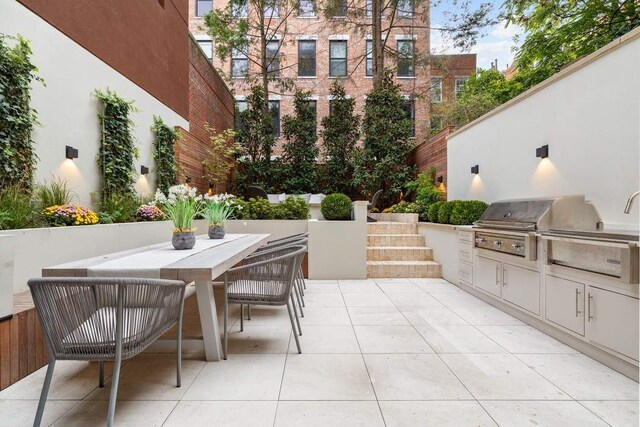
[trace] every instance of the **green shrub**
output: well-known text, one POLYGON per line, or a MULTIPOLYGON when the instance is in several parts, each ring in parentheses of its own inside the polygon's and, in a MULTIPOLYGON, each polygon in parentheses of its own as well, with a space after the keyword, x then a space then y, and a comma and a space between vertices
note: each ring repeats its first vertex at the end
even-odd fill
POLYGON ((438 215, 440 207, 446 202, 443 201, 439 201, 429 205, 427 214, 427 218, 430 222, 434 223, 438 223, 438 215))
POLYGON ((137 211, 142 203, 140 198, 130 194, 119 194, 115 193, 105 197, 105 199, 99 203, 99 211, 98 216, 101 223, 118 223, 131 222, 135 221, 137 211))
POLYGON ((467 200, 461 201, 455 204, 450 216, 450 223, 456 225, 469 225, 478 220, 487 208, 488 206, 485 202, 477 200, 467 200))
POLYGON ((310 210, 309 205, 303 198, 294 196, 289 196, 282 202, 274 206, 274 219, 295 220, 305 220, 310 218, 310 210))
POLYGON ((274 206, 267 199, 261 198, 250 198, 244 205, 241 213, 242 219, 264 220, 269 219, 274 219, 274 206))
POLYGON ((321 205, 321 213, 326 220, 351 220, 352 204, 351 198, 341 193, 335 193, 329 195, 322 200, 321 205))
POLYGON ((442 204, 439 209, 438 214, 438 222, 442 224, 450 224, 450 217, 452 212, 455 207, 460 201, 455 200, 453 201, 448 201, 442 204))
POLYGON ((0 229, 17 229, 38 227, 44 225, 41 208, 31 198, 30 194, 23 186, 15 185, 9 185, 0 191, 0 229))
POLYGON ((49 183, 45 182, 45 183, 37 186, 35 190, 35 198, 39 205, 43 209, 52 206, 69 204, 75 196, 68 186, 68 184, 65 180, 55 179, 49 183))

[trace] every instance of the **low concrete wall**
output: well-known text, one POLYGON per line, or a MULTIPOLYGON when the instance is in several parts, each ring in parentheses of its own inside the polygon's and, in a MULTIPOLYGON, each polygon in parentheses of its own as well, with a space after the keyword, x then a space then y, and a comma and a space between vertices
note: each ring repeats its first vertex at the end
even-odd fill
POLYGON ((354 221, 339 221, 313 220, 309 221, 309 279, 364 279, 367 275, 366 261, 367 207, 367 201, 357 201, 353 203, 354 215, 354 221))
MULTIPOLYGON (((271 234, 271 240, 280 238, 295 234, 304 233, 308 231, 308 225, 309 221, 305 220, 231 220, 226 222, 224 230, 228 233, 250 234, 257 233, 267 233, 271 234)), ((204 226, 206 231, 206 223, 204 226)))
POLYGON ((405 213, 370 213, 369 216, 374 219, 378 221, 408 223, 418 223, 419 218, 419 214, 405 213))
POLYGON ((419 222, 418 225, 418 233, 425 236, 427 246, 433 249, 433 254, 434 260, 442 265, 442 277, 446 280, 454 284, 458 285, 459 252, 458 241, 458 227, 451 225, 419 222))
POLYGON ((13 244, 14 246, 14 237, 7 235, 0 235, 0 319, 1 319, 12 314, 13 306, 13 275, 14 253, 13 244))

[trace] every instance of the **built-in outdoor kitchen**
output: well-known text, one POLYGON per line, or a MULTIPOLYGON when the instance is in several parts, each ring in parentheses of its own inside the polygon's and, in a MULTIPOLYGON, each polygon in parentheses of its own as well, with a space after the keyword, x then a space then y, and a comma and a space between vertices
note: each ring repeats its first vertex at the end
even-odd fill
POLYGON ((638 253, 639 237, 637 231, 606 229, 596 207, 580 195, 569 196, 501 201, 491 204, 474 226, 458 229, 459 253, 459 284, 461 288, 622 373, 637 380, 639 352, 638 253))

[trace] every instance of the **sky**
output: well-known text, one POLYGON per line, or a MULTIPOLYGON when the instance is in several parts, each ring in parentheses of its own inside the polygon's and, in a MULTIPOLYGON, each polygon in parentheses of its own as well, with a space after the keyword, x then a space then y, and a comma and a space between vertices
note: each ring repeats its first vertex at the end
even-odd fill
MULTIPOLYGON (((506 26, 506 22, 501 22, 491 28, 488 28, 483 31, 483 36, 478 39, 477 44, 468 51, 464 52, 452 48, 451 44, 441 32, 436 30, 431 30, 431 47, 432 53, 438 54, 447 53, 477 53, 477 67, 487 69, 491 67, 491 63, 497 59, 498 63, 498 69, 503 70, 512 64, 514 53, 512 49, 516 45, 512 38, 522 30, 514 25, 506 26)), ((442 5, 432 5, 431 14, 431 27, 436 28, 445 21, 442 11, 449 7, 447 0, 442 0, 442 5)), ((493 16, 497 16, 502 2, 500 1, 492 1, 493 5, 493 16)), ((472 7, 489 0, 470 0, 472 7)))

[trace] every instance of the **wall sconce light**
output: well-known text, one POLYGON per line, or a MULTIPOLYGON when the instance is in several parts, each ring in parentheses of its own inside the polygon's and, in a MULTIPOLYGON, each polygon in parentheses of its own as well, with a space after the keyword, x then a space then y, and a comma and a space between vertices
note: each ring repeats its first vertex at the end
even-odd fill
POLYGON ((191 183, 191 177, 189 176, 185 176, 185 183, 187 184, 191 183))
POLYGON ((549 154, 549 146, 547 145, 545 145, 538 148, 536 148, 536 157, 541 158, 547 158, 549 154))
POLYGON ((438 184, 442 184, 443 182, 443 176, 438 176, 436 180, 437 185, 438 184))
POLYGON ((479 165, 476 165, 471 167, 471 173, 474 174, 478 174, 479 172, 479 165))
POLYGON ((149 173, 149 168, 143 165, 141 165, 140 170, 141 175, 145 175, 149 173))
POLYGON ((78 158, 78 149, 74 148, 70 146, 66 146, 65 149, 65 157, 68 159, 73 159, 78 158))

